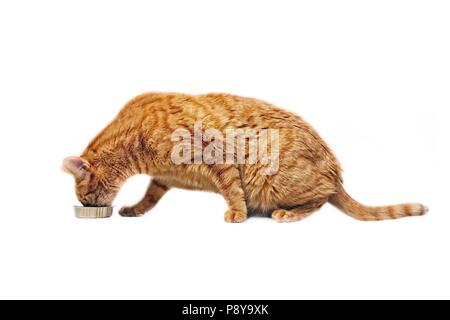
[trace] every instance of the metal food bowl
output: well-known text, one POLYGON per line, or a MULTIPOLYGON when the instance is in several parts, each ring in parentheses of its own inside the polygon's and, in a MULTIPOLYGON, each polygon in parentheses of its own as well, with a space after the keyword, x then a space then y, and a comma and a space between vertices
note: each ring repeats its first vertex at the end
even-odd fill
POLYGON ((74 206, 75 215, 77 218, 86 219, 93 219, 108 218, 112 216, 113 211, 113 207, 90 207, 78 206, 74 206))

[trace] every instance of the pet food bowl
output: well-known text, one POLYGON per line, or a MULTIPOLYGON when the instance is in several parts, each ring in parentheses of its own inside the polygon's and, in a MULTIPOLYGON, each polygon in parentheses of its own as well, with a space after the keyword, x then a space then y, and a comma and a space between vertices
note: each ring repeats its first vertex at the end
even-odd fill
POLYGON ((111 217, 111 216, 113 212, 113 207, 90 207, 78 206, 74 206, 75 215, 77 218, 86 219, 94 219, 107 218, 111 217))

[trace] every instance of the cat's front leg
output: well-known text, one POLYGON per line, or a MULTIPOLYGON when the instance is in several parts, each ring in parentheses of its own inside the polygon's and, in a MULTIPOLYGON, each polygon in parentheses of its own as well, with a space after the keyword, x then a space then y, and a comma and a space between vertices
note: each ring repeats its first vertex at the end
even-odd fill
POLYGON ((239 223, 245 221, 247 218, 247 210, 244 191, 242 187, 241 180, 238 168, 233 165, 217 165, 213 167, 214 181, 219 192, 225 199, 229 208, 225 213, 224 218, 226 222, 235 223, 239 223))
POLYGON ((156 179, 152 179, 149 186, 143 199, 133 206, 120 208, 119 215, 126 217, 138 217, 143 215, 155 206, 162 197, 169 189, 165 184, 156 179))

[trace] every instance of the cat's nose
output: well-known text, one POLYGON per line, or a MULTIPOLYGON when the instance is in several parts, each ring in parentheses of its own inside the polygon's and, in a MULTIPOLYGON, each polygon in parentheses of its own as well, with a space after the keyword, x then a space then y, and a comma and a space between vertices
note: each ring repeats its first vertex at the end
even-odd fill
POLYGON ((84 207, 93 207, 93 205, 89 203, 88 202, 83 200, 84 201, 80 201, 84 207))

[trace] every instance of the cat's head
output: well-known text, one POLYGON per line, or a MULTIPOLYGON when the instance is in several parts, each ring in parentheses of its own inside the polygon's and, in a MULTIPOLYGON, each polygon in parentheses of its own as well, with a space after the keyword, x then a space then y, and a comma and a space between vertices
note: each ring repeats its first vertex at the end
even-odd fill
POLYGON ((76 194, 78 199, 84 206, 88 207, 111 206, 112 202, 117 194, 119 188, 111 184, 106 178, 104 170, 98 166, 91 165, 85 158, 75 156, 64 158, 62 168, 66 172, 74 176, 76 184, 76 194))

